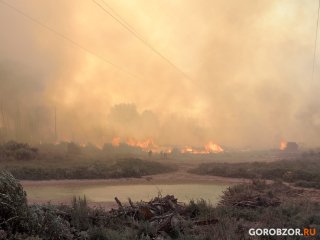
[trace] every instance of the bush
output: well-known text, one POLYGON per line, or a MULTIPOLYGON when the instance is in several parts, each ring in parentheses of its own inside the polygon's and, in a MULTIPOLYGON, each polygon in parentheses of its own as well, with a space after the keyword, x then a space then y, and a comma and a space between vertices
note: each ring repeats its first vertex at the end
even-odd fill
POLYGON ((89 239, 90 240, 109 240, 107 234, 106 230, 104 228, 100 228, 94 227, 96 228, 92 228, 88 231, 89 239))
POLYGON ((70 225, 68 221, 59 216, 59 211, 56 206, 48 205, 44 206, 31 206, 29 212, 28 221, 24 223, 27 227, 27 233, 33 235, 37 235, 45 239, 66 239, 64 240, 72 239, 72 235, 70 231, 70 225))
POLYGON ((0 159, 5 160, 28 160, 35 159, 38 155, 38 150, 35 148, 30 147, 28 144, 20 143, 18 143, 14 141, 10 141, 0 146, 0 159))
POLYGON ((85 198, 85 195, 83 199, 74 197, 72 202, 71 219, 71 224, 76 228, 82 230, 87 230, 89 227, 89 209, 87 205, 86 196, 85 198))
POLYGON ((201 218, 205 218, 210 219, 212 212, 213 206, 204 200, 202 199, 196 201, 192 200, 190 201, 185 211, 188 212, 188 216, 189 214, 191 218, 197 218, 195 217, 201 218))
POLYGON ((110 163, 108 162, 97 162, 89 164, 86 166, 74 166, 67 168, 51 167, 40 167, 36 166, 20 167, 7 167, 7 170, 11 172, 17 179, 33 180, 54 179, 102 179, 115 178, 132 177, 139 178, 143 176, 172 171, 175 169, 170 166, 162 164, 157 162, 145 161, 138 159, 122 159, 110 163))
POLYGON ((280 180, 295 183, 297 186, 306 187, 320 188, 320 171, 317 170, 320 168, 320 155, 316 155, 311 158, 304 156, 304 159, 288 160, 284 160, 269 162, 253 162, 231 163, 205 163, 201 164, 196 168, 189 171, 193 173, 228 177, 245 178, 249 179, 258 178, 276 180, 280 180))
POLYGON ((21 219, 25 219, 27 215, 28 211, 27 203, 26 194, 21 185, 11 174, 5 171, 0 171, 0 221, 5 229, 9 229, 14 231, 21 227, 20 223, 21 219))
POLYGON ((320 182, 316 182, 302 181, 297 181, 295 184, 295 186, 307 188, 315 188, 320 189, 320 182))
POLYGON ((127 228, 123 228, 119 231, 120 230, 115 230, 99 227, 93 227, 88 231, 89 239, 90 240, 134 240, 143 239, 147 240, 147 239, 151 240, 151 238, 138 238, 137 234, 138 233, 134 231, 127 228))

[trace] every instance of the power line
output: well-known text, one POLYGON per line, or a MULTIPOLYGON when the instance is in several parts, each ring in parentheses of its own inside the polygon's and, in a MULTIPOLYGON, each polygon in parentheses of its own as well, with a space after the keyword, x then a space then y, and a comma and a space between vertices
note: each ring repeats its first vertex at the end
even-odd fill
POLYGON ((161 57, 163 59, 176 70, 186 78, 190 80, 192 79, 184 72, 178 67, 170 60, 165 56, 161 53, 155 48, 146 40, 140 35, 142 34, 138 34, 130 24, 118 14, 103 0, 101 1, 115 14, 113 14, 102 6, 102 5, 95 0, 92 0, 94 4, 96 4, 98 6, 105 12, 115 20, 121 25, 128 31, 132 34, 145 45, 155 53, 161 57))
MULTIPOLYGON (((142 38, 141 34, 140 36, 139 33, 131 26, 130 26, 128 22, 123 18, 108 4, 107 3, 106 1, 102 0, 103 4, 109 9, 112 11, 116 18, 117 18, 124 24, 129 28, 132 30, 130 31, 136 32, 134 33, 138 35, 142 38)), ((108 13, 110 16, 112 15, 108 13)))
POLYGON ((314 47, 313 63, 312 76, 312 82, 314 78, 315 63, 316 59, 316 57, 317 44, 318 34, 318 30, 319 20, 320 4, 320 0, 319 0, 318 5, 317 17, 316 32, 314 47))
POLYGON ((0 2, 26 18, 36 24, 44 28, 70 43, 75 46, 95 57, 112 66, 121 72, 122 72, 136 79, 139 79, 139 77, 132 73, 124 69, 120 66, 106 59, 102 56, 98 55, 92 51, 73 40, 69 38, 61 33, 38 20, 27 14, 19 9, 8 3, 3 1, 4 0, 0 0, 0 2))

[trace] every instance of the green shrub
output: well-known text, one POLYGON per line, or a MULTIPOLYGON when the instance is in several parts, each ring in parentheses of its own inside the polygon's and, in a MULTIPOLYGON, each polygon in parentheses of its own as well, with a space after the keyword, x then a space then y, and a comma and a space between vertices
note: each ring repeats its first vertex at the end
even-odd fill
POLYGON ((64 219, 59 215, 59 211, 56 206, 51 205, 39 206, 35 205, 30 207, 28 221, 24 223, 28 228, 27 232, 33 235, 37 235, 45 239, 56 239, 58 240, 63 239, 65 240, 72 239, 72 235, 70 229, 70 225, 68 221, 64 219))
POLYGON ((196 201, 192 200, 191 200, 185 210, 191 218, 210 218, 212 214, 213 206, 209 203, 206 201, 202 199, 196 201))
POLYGON ((219 162, 211 163, 205 163, 201 164, 196 168, 189 171, 198 174, 212 175, 228 177, 245 178, 250 179, 257 178, 286 181, 295 183, 298 186, 305 187, 320 188, 320 170, 320 154, 309 156, 302 156, 302 159, 288 160, 282 160, 270 162, 253 162, 231 163, 223 163, 219 162))
POLYGON ((296 183, 295 181, 295 186, 307 188, 315 188, 320 189, 320 182, 316 182, 310 181, 312 182, 306 181, 297 181, 296 183))
POLYGON ((18 143, 14 141, 10 141, 0 146, 0 159, 8 161, 9 160, 30 160, 36 158, 38 155, 38 150, 35 148, 30 147, 28 144, 20 143, 18 143))
POLYGON ((20 220, 26 218, 28 211, 26 194, 21 185, 10 173, 4 171, 0 171, 0 220, 1 226, 5 229, 10 229, 14 231, 18 230, 21 226, 20 225, 20 220))
POLYGON ((106 230, 103 228, 99 227, 96 227, 89 229, 88 233, 89 237, 89 240, 109 240, 107 234, 106 230))
MULTIPOLYGON (((115 230, 99 227, 96 227, 89 229, 88 233, 89 237, 89 240, 134 240, 143 239, 147 240, 148 238, 139 238, 136 232, 127 228, 123 228, 120 230, 115 230)), ((148 239, 152 240, 151 239, 151 238, 148 239)))
POLYGON ((7 167, 7 171, 11 172, 13 176, 18 179, 31 180, 38 180, 61 179, 104 179, 113 178, 134 177, 138 178, 143 176, 161 173, 168 172, 175 170, 173 167, 156 162, 146 161, 138 159, 124 159, 111 162, 98 162, 87 164, 87 166, 73 166, 68 168, 39 166, 39 165, 24 167, 17 166, 7 167))
POLYGON ((78 200, 76 197, 73 198, 71 212, 71 225, 80 230, 86 230, 88 229, 90 225, 89 218, 89 209, 87 205, 86 197, 84 195, 84 197, 82 200, 79 196, 78 200))

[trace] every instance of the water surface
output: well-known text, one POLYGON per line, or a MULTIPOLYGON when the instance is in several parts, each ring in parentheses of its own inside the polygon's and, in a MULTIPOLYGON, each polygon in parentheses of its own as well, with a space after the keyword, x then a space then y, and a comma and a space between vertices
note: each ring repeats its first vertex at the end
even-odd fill
POLYGON ((217 203, 222 193, 230 184, 218 183, 191 183, 182 184, 184 183, 174 184, 124 184, 120 185, 104 184, 84 184, 80 183, 78 184, 54 185, 50 184, 46 185, 44 184, 31 186, 33 185, 24 186, 29 199, 36 202, 53 201, 68 201, 74 196, 79 196, 83 197, 85 195, 88 200, 95 202, 114 202, 114 197, 118 197, 120 200, 126 202, 129 196, 134 201, 141 201, 139 200, 147 201, 159 194, 166 195, 166 194, 175 195, 180 202, 187 202, 191 200, 204 199, 209 201, 213 204, 217 203))

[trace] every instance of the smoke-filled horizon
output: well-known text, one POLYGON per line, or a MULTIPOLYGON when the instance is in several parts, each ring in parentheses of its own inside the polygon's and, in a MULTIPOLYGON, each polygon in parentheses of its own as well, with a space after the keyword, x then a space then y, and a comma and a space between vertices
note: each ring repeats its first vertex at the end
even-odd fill
POLYGON ((95 0, 107 9, 106 3, 118 14, 130 24, 138 34, 175 65, 174 67, 142 42, 91 0, 56 1, 24 0, 3 0, 55 31, 55 33, 33 22, 0 2, 0 126, 2 136, 34 142, 39 141, 71 140, 83 143, 89 142, 99 144, 112 141, 114 137, 139 139, 153 139, 156 144, 201 146, 210 141, 228 147, 270 148, 278 146, 281 139, 298 142, 308 146, 320 146, 320 103, 316 95, 320 92, 319 75, 319 51, 317 51, 314 78, 312 74, 318 1, 300 0, 246 0, 242 1, 208 0, 172 0, 156 1, 95 0), (122 69, 110 65, 108 60, 122 69))

